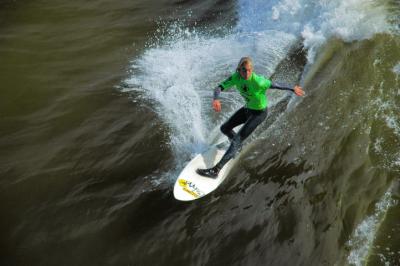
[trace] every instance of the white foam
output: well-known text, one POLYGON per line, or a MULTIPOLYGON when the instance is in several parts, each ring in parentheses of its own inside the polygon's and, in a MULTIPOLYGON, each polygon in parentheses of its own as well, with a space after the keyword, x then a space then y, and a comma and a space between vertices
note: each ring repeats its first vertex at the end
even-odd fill
POLYGON ((278 20, 280 17, 282 12, 284 14, 296 15, 302 8, 299 0, 285 0, 279 2, 275 5, 272 8, 272 19, 274 20, 278 20))
POLYGON ((310 49, 309 60, 313 60, 318 48, 321 46, 322 40, 327 40, 333 37, 340 38, 347 42, 357 40, 368 39, 378 33, 390 31, 390 26, 387 21, 387 13, 383 5, 379 4, 377 0, 353 0, 341 1, 337 0, 335 1, 321 1, 320 9, 318 18, 307 23, 302 31, 305 47, 310 49))
POLYGON ((397 201, 392 198, 391 187, 384 195, 380 201, 376 204, 374 214, 368 217, 358 225, 350 240, 349 240, 347 244, 352 249, 347 259, 350 264, 353 265, 360 266, 365 265, 369 252, 371 248, 377 231, 381 223, 385 218, 385 216, 389 208, 397 204, 397 201))
POLYGON ((400 75, 400 62, 398 63, 394 66, 392 70, 396 75, 400 75))
POLYGON ((239 17, 238 30, 247 32, 251 31, 270 30, 277 30, 293 34, 304 39, 304 46, 309 50, 308 59, 312 62, 319 48, 328 40, 333 37, 342 39, 347 42, 355 40, 361 40, 371 38, 374 34, 389 31, 391 27, 387 21, 388 15, 384 5, 377 0, 321 0, 317 1, 307 0, 279 0, 271 1, 255 0, 251 1, 247 0, 239 1, 239 17))
POLYGON ((395 134, 398 136, 400 136, 400 122, 398 118, 399 117, 391 116, 386 116, 385 118, 387 126, 392 129, 393 129, 395 134))

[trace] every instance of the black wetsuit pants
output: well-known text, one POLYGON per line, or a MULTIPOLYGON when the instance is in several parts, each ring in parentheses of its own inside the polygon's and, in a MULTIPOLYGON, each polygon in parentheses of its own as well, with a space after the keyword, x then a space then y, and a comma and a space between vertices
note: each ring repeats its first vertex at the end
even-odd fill
POLYGON ((222 158, 217 164, 216 167, 220 169, 231 159, 235 156, 237 152, 241 149, 243 141, 257 128, 257 126, 263 122, 267 116, 267 109, 263 110, 254 110, 243 107, 237 111, 220 127, 221 131, 231 140, 231 144, 227 151, 222 158), (232 129, 242 124, 244 124, 237 134, 232 129))

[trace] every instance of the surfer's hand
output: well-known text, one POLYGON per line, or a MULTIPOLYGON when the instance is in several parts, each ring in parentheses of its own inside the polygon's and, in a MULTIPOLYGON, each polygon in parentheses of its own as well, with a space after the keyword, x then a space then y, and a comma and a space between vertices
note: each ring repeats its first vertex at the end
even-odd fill
POLYGON ((213 100, 212 104, 213 108, 216 112, 220 112, 221 110, 221 105, 220 100, 213 100))
POLYGON ((305 93, 302 88, 301 86, 296 85, 293 90, 294 90, 294 93, 298 96, 304 96, 305 94, 305 93))

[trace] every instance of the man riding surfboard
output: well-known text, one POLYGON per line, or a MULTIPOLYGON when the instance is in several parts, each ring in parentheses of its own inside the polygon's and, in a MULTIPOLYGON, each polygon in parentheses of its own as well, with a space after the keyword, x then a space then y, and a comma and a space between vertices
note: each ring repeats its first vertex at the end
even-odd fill
POLYGON ((242 57, 235 71, 231 76, 221 83, 214 90, 214 95, 212 104, 214 111, 221 112, 221 103, 219 99, 220 93, 229 89, 234 86, 239 92, 246 102, 245 106, 236 111, 220 128, 223 134, 227 136, 231 142, 230 146, 221 159, 214 167, 206 169, 197 169, 196 172, 200 175, 212 178, 216 178, 224 165, 238 153, 244 140, 264 121, 267 116, 267 110, 268 100, 265 92, 269 89, 289 90, 293 92, 298 96, 304 96, 304 92, 301 86, 296 85, 292 88, 274 83, 270 80, 253 72, 253 63, 250 57, 242 57), (237 134, 232 129, 242 124, 244 124, 237 134))

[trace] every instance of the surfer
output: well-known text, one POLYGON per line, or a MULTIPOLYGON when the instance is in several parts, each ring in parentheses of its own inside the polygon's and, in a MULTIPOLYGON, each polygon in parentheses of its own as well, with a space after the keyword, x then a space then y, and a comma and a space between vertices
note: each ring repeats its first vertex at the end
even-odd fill
POLYGON ((251 57, 243 57, 239 62, 235 72, 227 79, 218 85, 215 89, 212 105, 216 112, 221 112, 221 103, 219 99, 220 93, 234 87, 237 89, 246 102, 245 106, 236 111, 220 128, 223 134, 227 136, 231 142, 230 146, 219 162, 213 168, 203 169, 197 169, 196 172, 200 175, 213 178, 217 177, 219 172, 227 162, 231 159, 240 151, 243 141, 264 121, 267 116, 267 107, 268 101, 266 95, 266 90, 271 89, 288 90, 293 92, 298 96, 304 96, 304 92, 300 86, 296 85, 292 88, 275 83, 264 77, 253 72, 253 63, 251 57), (232 128, 234 128, 242 124, 244 124, 237 134, 232 128))

